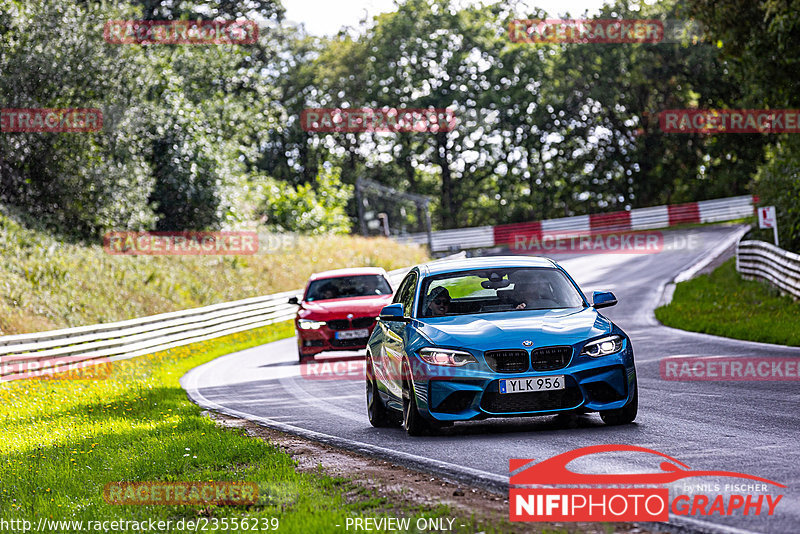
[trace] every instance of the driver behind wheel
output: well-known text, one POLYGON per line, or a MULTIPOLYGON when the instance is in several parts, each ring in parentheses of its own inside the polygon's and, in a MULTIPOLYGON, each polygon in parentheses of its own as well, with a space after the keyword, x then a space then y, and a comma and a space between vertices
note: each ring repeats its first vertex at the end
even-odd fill
POLYGON ((425 310, 425 316, 443 316, 448 313, 451 299, 449 292, 446 288, 440 286, 434 288, 428 297, 428 304, 425 310))
POLYGON ((547 280, 537 279, 518 282, 515 286, 515 295, 518 301, 514 309, 548 308, 553 302, 552 290, 547 280))

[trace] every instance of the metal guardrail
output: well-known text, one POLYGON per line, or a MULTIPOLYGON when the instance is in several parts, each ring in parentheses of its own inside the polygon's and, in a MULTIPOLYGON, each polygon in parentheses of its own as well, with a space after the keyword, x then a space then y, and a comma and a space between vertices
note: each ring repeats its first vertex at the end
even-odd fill
MULTIPOLYGON (((56 366, 60 368, 91 360, 112 361, 131 358, 293 319, 297 310, 297 306, 287 303, 291 296, 300 296, 301 289, 274 294, 117 322, 26 334, 0 336, 0 381, 26 377, 19 373, 20 366, 26 369, 46 369, 56 366)), ((387 272, 390 283, 395 289, 410 268, 405 268, 387 272)), ((464 253, 447 258, 463 257, 464 253)))
MULTIPOLYGON (((599 231, 631 231, 667 228, 678 224, 723 222, 753 216, 753 197, 749 195, 709 200, 676 205, 666 205, 607 213, 577 216, 497 226, 485 226, 437 231, 431 233, 430 240, 432 252, 442 252, 483 248, 507 245, 508 235, 518 231, 524 233, 534 231, 545 233, 577 233, 599 231)), ((400 242, 422 244, 428 243, 428 233, 418 233, 397 236, 393 237, 400 242)))
POLYGON ((782 249, 772 244, 762 241, 748 240, 738 242, 736 253, 736 269, 744 277, 750 279, 759 278, 768 282, 779 289, 782 293, 791 295, 794 299, 800 299, 800 255, 782 249))

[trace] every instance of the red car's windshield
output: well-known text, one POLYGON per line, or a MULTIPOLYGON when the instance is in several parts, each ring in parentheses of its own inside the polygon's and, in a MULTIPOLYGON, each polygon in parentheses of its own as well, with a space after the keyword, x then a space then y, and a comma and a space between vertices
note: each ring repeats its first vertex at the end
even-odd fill
POLYGON ((310 283, 305 297, 305 301, 314 301, 344 298, 383 295, 390 295, 393 291, 383 275, 358 275, 316 280, 310 283))

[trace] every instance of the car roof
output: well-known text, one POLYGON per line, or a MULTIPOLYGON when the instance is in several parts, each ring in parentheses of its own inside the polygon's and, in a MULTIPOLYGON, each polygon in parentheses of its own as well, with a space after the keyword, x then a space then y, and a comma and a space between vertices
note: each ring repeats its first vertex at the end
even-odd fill
POLYGON ((444 273, 477 269, 492 268, 527 267, 539 267, 550 268, 557 267, 557 263, 548 258, 532 256, 487 256, 481 257, 438 261, 420 265, 420 271, 423 276, 435 275, 444 273))
POLYGON ((383 268, 375 267, 361 267, 357 268, 347 268, 331 270, 321 272, 312 274, 308 281, 311 281, 321 279, 336 278, 340 277, 364 275, 381 275, 386 276, 386 272, 383 268))

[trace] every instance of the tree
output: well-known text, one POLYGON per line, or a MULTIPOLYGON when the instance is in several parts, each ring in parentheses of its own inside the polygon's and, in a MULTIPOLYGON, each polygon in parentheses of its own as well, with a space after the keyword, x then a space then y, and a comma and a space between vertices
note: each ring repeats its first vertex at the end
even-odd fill
MULTIPOLYGON (((91 235, 112 227, 145 228, 154 222, 155 216, 148 202, 148 195, 153 183, 146 159, 146 152, 138 122, 128 113, 122 112, 114 123, 107 123, 102 131, 93 133, 9 133, 0 135, 0 198, 5 203, 22 208, 30 223, 44 225, 65 233, 79 236, 91 235)), ((29 2, 0 0, 0 92, 4 97, 3 108, 98 108, 106 112, 119 100, 125 101, 132 92, 129 81, 137 76, 137 66, 129 49, 107 47, 102 40, 102 26, 105 19, 123 17, 124 10, 102 9, 93 4, 84 7, 74 1, 37 0, 29 2)))
MULTIPOLYGON (((710 35, 716 40, 730 72, 730 78, 743 89, 740 96, 734 103, 736 107, 797 109, 800 105, 800 93, 797 89, 797 80, 800 74, 800 0, 723 0, 719 1, 699 0, 686 5, 687 12, 697 17, 705 24, 710 35)), ((777 135, 752 135, 762 144, 769 144, 765 159, 758 169, 753 190, 759 196, 762 205, 775 205, 778 213, 781 246, 800 252, 800 212, 798 208, 800 176, 800 147, 795 134, 777 135)))
POLYGON ((684 12, 699 19, 721 50, 730 67, 731 74, 744 88, 740 104, 744 106, 765 106, 777 108, 797 108, 800 104, 800 93, 797 89, 797 80, 800 76, 800 0, 696 0, 685 4, 684 12))
POLYGON ((97 107, 105 118, 102 131, 94 133, 17 133, 0 136, 0 199, 29 213, 32 221, 50 226, 59 232, 89 237, 110 229, 208 229, 247 218, 247 180, 257 154, 259 131, 276 120, 272 92, 263 68, 254 60, 265 56, 262 46, 116 45, 103 42, 103 27, 106 20, 141 18, 143 11, 155 16, 196 16, 201 13, 228 18, 261 11, 262 17, 280 17, 281 5, 265 0, 227 2, 209 12, 207 2, 144 2, 114 5, 78 0, 35 0, 31 2, 0 0, 0 89, 5 97, 4 108, 76 107, 97 107))
POLYGON ((320 171, 313 184, 302 184, 295 187, 284 183, 272 181, 267 183, 265 196, 259 212, 266 217, 268 226, 283 232, 288 231, 314 234, 335 233, 347 233, 350 229, 350 220, 346 213, 345 209, 353 194, 353 187, 342 183, 339 168, 323 167, 320 171))

